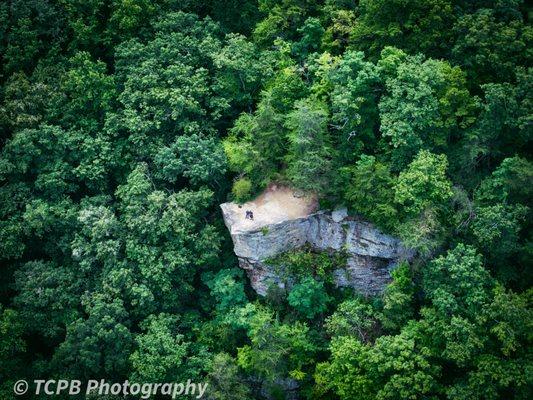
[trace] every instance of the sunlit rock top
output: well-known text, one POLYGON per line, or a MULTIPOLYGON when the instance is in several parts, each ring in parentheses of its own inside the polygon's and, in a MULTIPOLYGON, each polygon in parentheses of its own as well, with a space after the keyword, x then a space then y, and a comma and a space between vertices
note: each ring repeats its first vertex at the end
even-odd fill
POLYGON ((260 229, 267 226, 294 219, 304 218, 317 211, 318 207, 316 196, 308 194, 299 193, 290 188, 276 185, 272 185, 255 199, 243 204, 229 203, 225 203, 221 205, 226 225, 232 234, 234 233, 252 231, 260 229), (253 214, 253 219, 246 219, 246 211, 251 211, 253 214))

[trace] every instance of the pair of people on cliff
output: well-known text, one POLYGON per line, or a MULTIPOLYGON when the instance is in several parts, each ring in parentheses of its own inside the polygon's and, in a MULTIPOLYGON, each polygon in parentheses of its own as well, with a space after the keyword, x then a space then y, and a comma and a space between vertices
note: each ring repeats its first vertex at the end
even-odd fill
POLYGON ((245 215, 245 219, 248 219, 253 220, 254 218, 253 212, 251 210, 247 210, 245 215))

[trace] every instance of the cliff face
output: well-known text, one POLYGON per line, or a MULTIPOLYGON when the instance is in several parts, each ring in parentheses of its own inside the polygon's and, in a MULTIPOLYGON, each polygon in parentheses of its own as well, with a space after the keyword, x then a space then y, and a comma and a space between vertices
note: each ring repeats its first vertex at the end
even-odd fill
POLYGON ((269 286, 273 282, 283 287, 283 283, 272 268, 263 261, 287 251, 301 247, 307 244, 317 250, 344 250, 348 255, 347 266, 334 271, 335 281, 338 286, 351 287, 366 295, 379 294, 390 280, 390 271, 400 259, 411 257, 410 252, 402 246, 399 240, 382 233, 370 224, 347 216, 346 210, 330 212, 316 212, 303 217, 247 228, 235 225, 234 205, 230 202, 221 205, 226 225, 230 231, 234 246, 241 268, 246 270, 252 286, 258 294, 265 295, 269 286))

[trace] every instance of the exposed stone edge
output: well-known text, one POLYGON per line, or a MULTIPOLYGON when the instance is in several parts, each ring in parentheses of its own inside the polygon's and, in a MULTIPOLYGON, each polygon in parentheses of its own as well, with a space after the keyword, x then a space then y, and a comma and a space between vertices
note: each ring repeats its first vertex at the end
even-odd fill
MULTIPOLYGON (((342 274, 337 271, 334 275, 334 280, 338 286, 352 287, 367 295, 379 294, 383 288, 390 280, 390 272, 400 260, 412 258, 413 252, 408 249, 396 238, 388 234, 384 233, 373 224, 357 217, 348 216, 345 210, 335 211, 321 210, 306 216, 278 222, 247 230, 240 229, 233 231, 231 227, 231 220, 223 219, 231 234, 239 264, 247 273, 252 285, 258 294, 265 295, 267 290, 266 282, 273 282, 284 288, 284 283, 264 261, 284 252, 299 248, 306 244, 318 250, 337 250, 346 245, 351 245, 351 250, 347 252, 351 258, 360 258, 360 264, 352 263, 342 274), (276 244, 275 248, 282 249, 278 252, 274 251, 267 255, 258 251, 258 257, 253 257, 253 248, 261 245, 261 235, 269 235, 263 232, 265 228, 269 231, 282 232, 284 227, 296 229, 298 234, 296 238, 297 245, 293 246, 285 241, 287 249, 278 241, 274 240, 270 242, 266 240, 265 247, 269 244, 276 244), (386 267, 376 269, 372 262, 379 259, 388 262, 386 267), (369 247, 378 246, 374 251, 366 251, 367 243, 369 247), (382 241, 372 242, 371 237, 383 238, 382 241), (370 238, 364 236, 364 231, 369 233, 370 238), (344 229, 344 224, 350 224, 349 228, 344 229), (380 251, 385 252, 387 256, 383 256, 380 251), (370 266, 366 265, 370 261, 370 266)), ((226 218, 224 203, 221 208, 226 218)))

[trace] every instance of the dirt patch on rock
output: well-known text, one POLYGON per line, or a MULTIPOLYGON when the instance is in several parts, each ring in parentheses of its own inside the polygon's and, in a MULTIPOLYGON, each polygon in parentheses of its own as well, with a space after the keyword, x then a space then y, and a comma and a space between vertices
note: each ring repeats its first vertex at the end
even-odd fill
POLYGON ((304 194, 286 186, 270 185, 263 193, 253 200, 240 205, 233 203, 226 203, 221 206, 225 215, 225 220, 230 226, 231 232, 256 230, 265 226, 289 220, 301 218, 305 217, 317 211, 318 207, 317 196, 310 194, 304 194), (253 219, 246 219, 246 211, 251 211, 253 214, 253 219))

